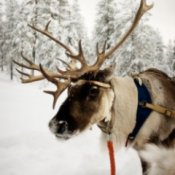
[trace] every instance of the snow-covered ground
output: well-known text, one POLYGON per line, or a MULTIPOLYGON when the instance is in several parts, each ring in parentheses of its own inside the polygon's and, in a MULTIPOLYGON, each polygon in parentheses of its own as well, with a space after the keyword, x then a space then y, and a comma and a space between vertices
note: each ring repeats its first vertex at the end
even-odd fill
MULTIPOLYGON (((13 82, 9 81, 7 76, 1 73, 0 76, 0 175, 79 175, 110 175, 110 170, 108 152, 101 148, 100 141, 100 133, 99 129, 95 127, 91 130, 85 132, 78 136, 66 141, 57 140, 50 132, 48 128, 48 122, 57 111, 52 110, 52 99, 49 95, 43 94, 41 84, 39 89, 38 84, 32 84, 24 85, 17 82, 13 82)), ((123 149, 115 153, 116 157, 117 175, 141 175, 141 171, 140 162, 135 151, 131 149, 123 149)), ((64 97, 62 96, 60 102, 64 97)))

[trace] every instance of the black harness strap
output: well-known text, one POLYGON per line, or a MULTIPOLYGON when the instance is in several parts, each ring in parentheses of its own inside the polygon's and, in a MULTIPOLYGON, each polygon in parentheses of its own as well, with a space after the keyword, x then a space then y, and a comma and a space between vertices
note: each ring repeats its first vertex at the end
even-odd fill
POLYGON ((142 107, 140 104, 142 102, 152 103, 151 97, 149 92, 147 88, 144 84, 140 85, 138 81, 138 80, 135 79, 134 81, 137 88, 138 94, 138 105, 137 109, 136 122, 135 126, 133 130, 128 136, 126 144, 126 146, 128 141, 133 141, 137 135, 139 131, 143 125, 145 121, 146 121, 152 110, 147 108, 142 107))

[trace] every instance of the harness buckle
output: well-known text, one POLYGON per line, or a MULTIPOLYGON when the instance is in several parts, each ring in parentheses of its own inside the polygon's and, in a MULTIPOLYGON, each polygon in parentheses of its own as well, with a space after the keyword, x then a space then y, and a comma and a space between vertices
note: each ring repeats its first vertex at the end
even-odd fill
POLYGON ((142 102, 139 102, 139 105, 144 108, 146 108, 146 103, 148 102, 144 101, 140 101, 142 102))
POLYGON ((165 110, 164 114, 167 116, 172 117, 172 111, 168 110, 165 110))

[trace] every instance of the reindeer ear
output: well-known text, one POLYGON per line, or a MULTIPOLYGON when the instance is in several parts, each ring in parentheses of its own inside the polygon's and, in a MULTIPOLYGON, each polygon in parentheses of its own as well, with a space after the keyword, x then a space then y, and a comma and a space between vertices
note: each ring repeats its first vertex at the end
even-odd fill
POLYGON ((115 64, 113 65, 112 65, 108 67, 103 70, 99 70, 97 74, 96 73, 96 78, 95 78, 97 81, 108 82, 110 81, 112 76, 115 72, 116 64, 115 64))
POLYGON ((99 81, 107 83, 110 81, 112 76, 115 72, 115 67, 116 67, 114 63, 113 65, 106 68, 102 70, 98 70, 97 72, 90 72, 81 76, 80 79, 84 79, 88 81, 88 80, 92 80, 99 81))
POLYGON ((107 73, 107 74, 111 75, 115 73, 116 67, 116 63, 113 63, 113 64, 106 68, 105 70, 107 73))

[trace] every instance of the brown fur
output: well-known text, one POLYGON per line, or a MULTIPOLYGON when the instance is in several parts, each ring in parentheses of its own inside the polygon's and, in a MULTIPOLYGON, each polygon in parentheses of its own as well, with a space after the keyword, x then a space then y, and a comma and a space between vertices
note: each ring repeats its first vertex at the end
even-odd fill
MULTIPOLYGON (((82 131, 94 124, 98 124, 103 131, 108 131, 109 128, 104 128, 106 127, 105 123, 110 123, 110 131, 112 134, 114 140, 124 145, 129 134, 133 129, 135 125, 137 107, 138 103, 137 90, 133 79, 136 78, 147 87, 151 95, 152 100, 154 104, 161 105, 170 109, 175 110, 175 82, 168 76, 164 73, 156 69, 149 69, 141 73, 132 77, 115 77, 111 76, 111 70, 100 71, 96 74, 91 73, 81 76, 85 81, 77 81, 74 85, 69 88, 68 97, 60 108, 55 117, 51 120, 50 124, 52 132, 57 136, 63 138, 68 138, 68 135, 72 136, 77 131, 81 132, 82 131), (89 80, 101 81, 105 83, 109 83, 112 87, 106 89, 93 84, 89 80), (60 121, 62 125, 62 121, 66 121, 66 127, 60 128, 60 121)), ((152 111, 149 117, 143 125, 134 141, 131 144, 134 148, 142 152, 145 148, 145 144, 152 143, 158 146, 172 147, 174 145, 175 127, 175 118, 171 118, 153 111, 152 111)), ((144 162, 144 157, 141 156, 144 162)), ((145 165, 147 160, 145 158, 145 165)), ((148 166, 145 166, 146 169, 148 166)))
MULTIPOLYGON (((142 74, 143 74, 149 77, 153 77, 159 81, 160 81, 160 82, 162 86, 158 87, 161 89, 163 88, 163 93, 165 98, 164 99, 164 104, 161 104, 168 107, 173 110, 175 110, 175 83, 168 75, 161 71, 156 69, 149 69, 144 72, 139 75, 142 77, 142 74), (172 98, 169 98, 170 97, 172 98)), ((150 81, 149 78, 148 81, 150 81)))

